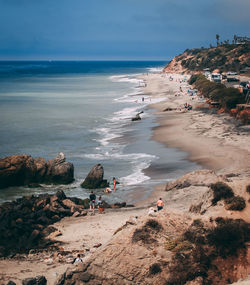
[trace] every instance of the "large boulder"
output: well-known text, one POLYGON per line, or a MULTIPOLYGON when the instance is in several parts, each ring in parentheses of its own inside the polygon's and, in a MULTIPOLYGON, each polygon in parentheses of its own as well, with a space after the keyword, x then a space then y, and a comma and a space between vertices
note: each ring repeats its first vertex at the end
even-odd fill
POLYGON ((57 157, 53 160, 49 160, 47 164, 48 168, 46 176, 46 181, 49 182, 60 184, 66 184, 71 183, 74 179, 74 167, 72 163, 66 161, 65 155, 63 153, 59 153, 57 157))
POLYGON ((100 164, 96 164, 91 170, 81 185, 81 187, 85 188, 90 189, 104 188, 109 186, 109 184, 106 179, 105 181, 103 178, 104 176, 104 170, 102 165, 100 164))
POLYGON ((29 155, 15 155, 7 157, 0 159, 0 188, 3 188, 11 186, 17 186, 26 185, 32 183, 53 183, 64 184, 71 183, 74 179, 74 167, 72 163, 66 161, 64 154, 60 153, 54 160, 50 160, 47 164, 44 158, 34 158, 29 155))

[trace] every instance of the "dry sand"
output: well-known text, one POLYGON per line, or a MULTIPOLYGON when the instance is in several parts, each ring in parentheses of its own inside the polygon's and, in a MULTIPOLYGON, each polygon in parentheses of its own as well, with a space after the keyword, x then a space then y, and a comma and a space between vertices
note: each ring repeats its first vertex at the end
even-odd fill
MULTIPOLYGON (((236 174, 244 174, 242 190, 249 180, 250 168, 249 158, 250 150, 249 128, 237 126, 236 122, 227 115, 217 115, 197 110, 185 111, 184 104, 189 103, 194 107, 203 101, 200 97, 187 95, 188 84, 185 82, 179 83, 185 76, 173 75, 174 80, 169 82, 169 75, 163 74, 148 74, 140 77, 147 83, 145 90, 145 95, 163 98, 162 102, 152 105, 156 110, 159 126, 154 129, 153 138, 169 146, 179 148, 186 151, 190 154, 189 158, 218 173, 223 174, 232 172, 236 174), (177 110, 161 112, 167 108, 172 108, 177 110), (185 92, 180 92, 180 87, 185 92)), ((201 198, 206 189, 201 187, 198 194, 196 189, 191 188, 188 193, 183 190, 172 192, 165 192, 163 187, 158 186, 155 192, 145 201, 138 204, 136 208, 131 208, 116 210, 110 210, 103 214, 90 215, 76 218, 65 218, 54 225, 63 234, 54 239, 61 242, 64 251, 70 251, 74 257, 78 253, 82 253, 84 261, 90 258, 92 253, 96 252, 111 240, 114 232, 128 221, 138 216, 147 216, 148 207, 154 205, 160 194, 166 202, 167 211, 175 211, 179 213, 188 213, 190 204, 201 198), (99 243, 103 244, 98 248, 93 247, 99 243)), ((0 280, 4 285, 8 279, 20 284, 22 279, 39 275, 45 275, 49 285, 54 283, 57 277, 69 267, 75 266, 68 263, 69 259, 44 252, 27 256, 21 256, 11 259, 0 259, 0 280)), ((224 211, 224 215, 228 215, 228 211, 224 211)), ((242 179, 236 177, 235 181, 242 179)), ((245 212, 246 217, 250 214, 245 212)))

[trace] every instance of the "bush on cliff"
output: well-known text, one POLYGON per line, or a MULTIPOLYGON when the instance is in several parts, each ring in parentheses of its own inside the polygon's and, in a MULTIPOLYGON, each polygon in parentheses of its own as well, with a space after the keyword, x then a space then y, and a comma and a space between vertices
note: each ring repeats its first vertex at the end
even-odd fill
POLYGON ((226 204, 228 204, 227 209, 228 210, 238 211, 242 211, 246 206, 246 203, 244 198, 239 196, 236 196, 232 197, 228 199, 226 199, 226 204))
POLYGON ((216 220, 217 226, 209 231, 209 234, 207 235, 208 243, 216 247, 218 254, 224 258, 228 256, 233 256, 231 255, 238 256, 238 249, 245 249, 245 243, 250 240, 250 225, 244 221, 240 219, 236 220, 229 219, 217 218, 216 220))
POLYGON ((226 184, 222 182, 218 182, 214 184, 211 184, 211 186, 210 186, 213 191, 213 195, 212 204, 215 205, 217 204, 217 202, 223 199, 225 199, 230 198, 234 196, 234 194, 231 187, 226 184))

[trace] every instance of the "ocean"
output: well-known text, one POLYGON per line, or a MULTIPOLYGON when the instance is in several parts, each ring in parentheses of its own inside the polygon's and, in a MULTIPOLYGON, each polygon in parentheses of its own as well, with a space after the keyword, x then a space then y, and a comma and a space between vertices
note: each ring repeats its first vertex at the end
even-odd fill
MULTIPOLYGON (((16 154, 28 154, 34 157, 43 157, 47 160, 52 159, 60 152, 64 153, 67 160, 73 163, 75 168, 75 181, 68 185, 43 185, 37 188, 19 187, 12 187, 0 190, 0 202, 13 200, 24 195, 47 193, 53 193, 60 189, 64 190, 67 196, 73 196, 81 198, 88 198, 90 190, 80 188, 80 184, 94 165, 101 163, 104 168, 104 178, 111 182, 114 176, 120 182, 117 192, 105 196, 105 200, 109 202, 125 201, 129 203, 134 203, 146 198, 150 195, 156 185, 165 183, 187 172, 199 168, 196 164, 187 160, 187 154, 173 148, 167 148, 159 143, 151 140, 152 128, 157 126, 154 110, 148 107, 151 103, 157 102, 158 98, 152 99, 143 94, 143 82, 136 77, 142 73, 159 72, 166 62, 152 61, 24 61, 15 62, 1 61, 0 66, 0 158, 16 154), (131 118, 141 111, 145 112, 141 115, 142 121, 132 122, 131 118)), ((96 190, 97 195, 103 194, 102 190, 96 190)))

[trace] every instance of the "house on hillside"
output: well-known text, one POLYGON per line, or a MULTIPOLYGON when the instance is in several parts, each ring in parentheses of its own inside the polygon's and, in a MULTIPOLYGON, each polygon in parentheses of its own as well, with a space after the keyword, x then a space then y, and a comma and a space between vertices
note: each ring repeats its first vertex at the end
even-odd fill
POLYGON ((248 37, 244 37, 236 36, 235 39, 235 43, 238 44, 250 44, 250 38, 248 37))

